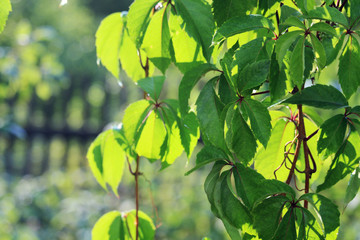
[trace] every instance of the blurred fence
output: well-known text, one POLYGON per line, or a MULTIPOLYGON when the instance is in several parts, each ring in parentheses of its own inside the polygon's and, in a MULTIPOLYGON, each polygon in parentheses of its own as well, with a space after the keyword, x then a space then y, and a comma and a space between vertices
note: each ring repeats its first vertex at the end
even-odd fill
POLYGON ((27 175, 40 175, 50 169, 59 168, 69 170, 78 168, 87 164, 85 157, 88 146, 109 122, 114 119, 121 108, 125 105, 127 96, 126 92, 115 85, 119 89, 114 94, 114 86, 103 87, 105 81, 101 84, 94 83, 94 80, 82 79, 81 81, 77 80, 73 80, 66 88, 61 90, 56 96, 52 96, 46 101, 39 98, 35 88, 26 102, 18 94, 2 103, 6 104, 8 109, 7 116, 14 116, 14 121, 19 123, 25 131, 23 139, 17 137, 12 134, 4 134, 0 132, 0 171, 16 176, 27 175))

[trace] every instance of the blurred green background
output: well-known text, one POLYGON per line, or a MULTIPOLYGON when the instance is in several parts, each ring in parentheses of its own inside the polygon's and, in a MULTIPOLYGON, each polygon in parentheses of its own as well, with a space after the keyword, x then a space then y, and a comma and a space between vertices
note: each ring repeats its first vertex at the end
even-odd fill
MULTIPOLYGON (((85 157, 88 146, 103 128, 120 121, 124 110, 129 103, 142 98, 142 93, 124 74, 120 83, 96 64, 95 43, 95 32, 102 18, 113 12, 127 10, 131 0, 70 0, 68 4, 59 8, 60 0, 12 0, 13 9, 4 32, 0 36, 0 240, 26 240, 43 239, 80 240, 91 239, 91 228, 102 214, 112 210, 126 211, 134 208, 134 189, 132 177, 127 172, 119 189, 120 199, 103 191, 92 176, 85 157)), ((226 239, 222 223, 213 217, 203 189, 203 184, 210 166, 185 177, 184 173, 193 165, 193 159, 188 162, 183 155, 172 166, 161 172, 159 163, 150 164, 146 160, 142 162, 141 168, 145 176, 141 180, 141 209, 152 217, 158 226, 156 239, 201 239, 206 236, 214 240, 226 239)), ((360 200, 358 196, 348 207, 342 216, 342 225, 339 239, 360 239, 360 200)), ((182 75, 173 67, 167 73, 167 81, 163 98, 177 98, 176 90, 182 75)), ((336 201, 342 211, 347 179, 336 185, 336 189, 324 193, 336 201)), ((322 74, 321 81, 326 83, 336 79, 336 63, 322 74)), ((353 104, 359 104, 359 93, 351 99, 353 104)), ((332 112, 324 112, 323 118, 332 115, 332 112)))

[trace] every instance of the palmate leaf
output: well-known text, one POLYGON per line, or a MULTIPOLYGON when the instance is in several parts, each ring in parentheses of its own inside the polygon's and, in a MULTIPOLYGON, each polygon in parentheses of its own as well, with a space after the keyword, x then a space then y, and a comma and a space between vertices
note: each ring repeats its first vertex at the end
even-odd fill
POLYGON ((289 198, 282 195, 276 195, 278 196, 271 197, 266 199, 256 206, 252 213, 254 217, 254 227, 258 233, 260 238, 265 239, 272 239, 277 228, 279 224, 283 209, 284 209, 286 202, 290 200, 289 198))
POLYGON ((355 93, 360 85, 360 70, 358 67, 360 63, 360 46, 356 39, 350 38, 345 49, 343 53, 340 57, 339 64, 338 74, 341 87, 347 99, 351 97, 353 93, 355 93))
POLYGON ((305 59, 304 49, 305 43, 305 38, 300 38, 295 46, 290 59, 290 79, 293 84, 299 88, 297 89, 301 89, 305 79, 304 79, 305 59))
POLYGON ((181 16, 185 23, 185 29, 188 34, 195 39, 201 46, 204 57, 209 61, 211 57, 211 55, 213 48, 209 46, 211 45, 211 41, 214 31, 215 26, 213 16, 211 12, 211 6, 204 0, 192 1, 194 0, 178 0, 174 2, 178 14, 181 16))
POLYGON ((0 7, 1 5, 0 12, 0 34, 3 31, 7 21, 9 15, 12 10, 12 8, 10 0, 0 0, 0 7))
POLYGON ((338 23, 344 26, 344 27, 348 27, 348 22, 346 18, 341 12, 334 8, 326 6, 322 6, 324 7, 318 7, 315 9, 309 11, 304 17, 310 19, 318 19, 330 21, 336 23, 338 23))
POLYGON ((238 84, 238 89, 240 92, 254 88, 260 85, 267 80, 267 75, 268 77, 270 66, 270 60, 261 60, 253 63, 249 64, 240 72, 238 84))
POLYGON ((326 23, 322 22, 320 22, 313 24, 309 29, 310 31, 317 32, 321 32, 326 33, 333 36, 337 37, 337 33, 334 27, 333 27, 326 23))
POLYGON ((228 160, 229 158, 226 153, 222 150, 214 146, 209 145, 205 145, 196 156, 196 163, 195 167, 186 173, 185 175, 187 175, 200 168, 212 162, 220 160, 228 160))
POLYGON ((344 202, 345 203, 345 207, 354 199, 358 192, 360 187, 360 167, 358 166, 353 172, 351 175, 346 191, 344 202))
POLYGON ((295 217, 296 219, 295 213, 296 209, 292 208, 290 208, 283 217, 277 229, 273 238, 271 239, 276 240, 284 240, 282 239, 291 240, 298 240, 297 235, 295 223, 295 217))
POLYGON ((356 159, 356 152, 354 146, 350 142, 346 141, 342 145, 336 153, 332 163, 326 175, 324 182, 318 186, 316 191, 319 192, 329 188, 336 184, 339 181, 351 173, 352 173, 356 166, 359 162, 360 158, 356 159))
POLYGON ((94 141, 90 146, 87 153, 87 157, 92 172, 94 176, 101 186, 107 191, 106 183, 110 186, 114 194, 118 196, 118 192, 117 189, 119 184, 120 184, 123 173, 126 155, 125 149, 128 148, 128 144, 126 140, 122 130, 116 129, 110 129, 100 134, 94 141))
POLYGON ((228 147, 237 157, 244 165, 247 165, 254 156, 256 151, 257 145, 254 135, 247 124, 236 105, 232 105, 227 112, 226 117, 226 126, 227 128, 225 132, 226 136, 226 143, 228 147))
POLYGON ((325 197, 319 194, 312 193, 308 193, 303 195, 299 198, 299 201, 304 200, 308 201, 320 216, 321 225, 323 226, 323 231, 324 235, 328 235, 332 232, 337 230, 340 224, 340 219, 339 221, 340 214, 336 205, 335 204, 325 197))
POLYGON ((330 153, 334 153, 338 151, 341 146, 342 145, 343 145, 346 132, 347 128, 347 122, 344 115, 338 114, 325 121, 321 126, 321 131, 317 146, 318 152, 319 153, 323 152, 325 150, 330 153))
POLYGON ((213 41, 212 39, 213 44, 217 44, 221 42, 226 38, 228 38, 237 34, 243 33, 248 31, 260 29, 267 29, 271 31, 275 29, 274 28, 272 22, 267 18, 261 15, 249 15, 245 16, 241 16, 235 17, 225 22, 217 31, 214 36, 213 41))
POLYGON ((268 110, 263 104, 258 101, 254 100, 250 98, 246 98, 241 102, 242 106, 246 111, 246 112, 249 117, 252 131, 253 131, 255 136, 261 143, 264 147, 266 147, 270 137, 272 125, 271 127, 271 118, 268 110))
POLYGON ((110 15, 105 18, 101 23, 96 33, 96 52, 98 58, 108 71, 112 73, 114 77, 118 78, 120 70, 119 67, 119 52, 120 50, 122 37, 124 33, 124 18, 121 13, 117 12, 110 15))
POLYGON ((135 144, 138 140, 139 135, 139 131, 144 122, 145 117, 148 113, 151 106, 150 102, 146 100, 140 100, 138 101, 133 103, 126 108, 123 119, 123 127, 125 134, 126 138, 128 141, 130 145, 131 145, 135 144))
POLYGON ((129 34, 132 40, 135 44, 137 49, 141 49, 140 48, 143 42, 144 37, 150 22, 151 18, 151 13, 153 9, 159 1, 160 0, 135 0, 131 5, 129 9, 128 16, 127 29, 128 27, 129 34))
POLYGON ((237 195, 247 207, 251 210, 259 203, 270 196, 277 194, 285 194, 290 196, 295 197, 295 193, 293 189, 288 185, 281 181, 265 179, 261 174, 254 170, 249 167, 245 167, 240 163, 235 163, 235 168, 234 166, 233 173, 234 179, 237 195))
POLYGON ((300 37, 303 32, 304 31, 296 30, 298 31, 294 31, 286 33, 280 36, 276 41, 276 46, 275 50, 276 52, 276 56, 278 60, 280 68, 283 64, 283 61, 286 54, 290 47, 294 42, 296 39, 300 37))
MULTIPOLYGON (((123 213, 116 211, 109 212, 105 214, 97 221, 92 230, 92 240, 111 240, 115 239, 128 240, 134 239, 136 234, 135 217, 135 210, 131 210, 133 211, 123 213)), ((155 235, 155 227, 150 217, 143 212, 139 210, 139 240, 149 240, 154 239, 155 235)))
POLYGON ((218 109, 218 104, 219 106, 220 101, 215 91, 213 86, 216 79, 215 79, 208 82, 201 91, 199 96, 196 102, 197 110, 197 116, 199 120, 200 128, 202 134, 202 138, 205 143, 211 143, 216 146, 224 150, 226 149, 224 138, 224 134, 223 125, 220 119, 221 109, 218 109))
MULTIPOLYGON (((135 81, 146 76, 141 66, 135 45, 130 38, 126 29, 127 17, 125 13, 117 13, 114 13, 105 18, 101 23, 96 33, 96 51, 98 59, 104 66, 115 78, 119 78, 120 68, 120 60, 122 59, 125 61, 121 61, 121 67, 133 81, 135 81)), ((142 56, 142 60, 145 61, 146 57, 144 53, 141 50, 142 56)), ((153 65, 151 63, 149 70, 150 74, 153 70, 153 65)))
POLYGON ((251 224, 252 222, 251 214, 243 204, 234 196, 232 192, 229 188, 227 181, 230 176, 230 170, 222 173, 218 179, 215 185, 213 193, 214 197, 214 204, 218 212, 221 219, 225 219, 228 222, 233 226, 237 228, 241 228, 245 224, 251 224))
POLYGON ((188 111, 188 102, 192 90, 203 75, 212 70, 216 70, 217 69, 214 65, 205 63, 207 64, 202 64, 186 72, 183 77, 179 86, 179 91, 178 96, 179 100, 180 112, 182 116, 186 115, 188 111))
POLYGON ((158 110, 152 110, 147 117, 137 143, 135 150, 139 156, 147 157, 150 160, 156 160, 161 158, 161 148, 164 143, 166 136, 167 132, 166 131, 165 124, 161 118, 159 114, 158 110))
POLYGON ((171 39, 172 45, 171 51, 172 59, 174 63, 183 74, 195 67, 206 62, 207 61, 203 55, 200 44, 198 44, 197 40, 189 36, 185 29, 186 23, 180 15, 176 15, 172 12, 170 12, 169 24, 170 28, 171 39))
POLYGON ((321 70, 323 68, 326 66, 326 62, 327 58, 326 57, 326 53, 324 48, 322 44, 319 40, 315 35, 311 33, 310 35, 311 41, 313 48, 314 53, 317 61, 317 64, 321 70))
POLYGON ((237 66, 238 66, 239 70, 239 72, 247 65, 253 63, 257 59, 260 54, 260 52, 264 45, 264 39, 262 38, 257 38, 255 39, 250 41, 242 45, 235 52, 235 56, 234 54, 235 59, 232 63, 232 67, 237 66))
POLYGON ((278 61, 276 59, 276 55, 275 51, 274 51, 271 57, 270 69, 269 76, 269 85, 271 102, 275 102, 276 100, 280 99, 285 95, 286 85, 286 75, 284 71, 279 65, 278 61))
POLYGON ((346 99, 342 94, 342 93, 332 86, 317 84, 310 87, 308 87, 297 93, 291 97, 284 101, 284 103, 298 104, 302 104, 310 106, 315 107, 326 109, 334 109, 347 107, 348 103, 346 99))
POLYGON ((245 15, 247 11, 251 10, 252 8, 256 7, 257 3, 257 1, 253 0, 246 1, 236 0, 214 0, 212 5, 215 21, 216 21, 218 26, 220 26, 227 20, 232 18, 233 17, 241 15, 245 15))
POLYGON ((164 7, 156 12, 152 18, 150 22, 144 37, 143 41, 142 48, 146 53, 150 60, 163 74, 166 70, 171 62, 170 45, 171 41, 170 30, 168 20, 168 14, 170 8, 164 7))
POLYGON ((139 80, 137 83, 144 91, 150 95, 150 97, 156 101, 158 100, 163 86, 165 80, 165 76, 153 76, 155 77, 150 77, 139 80))

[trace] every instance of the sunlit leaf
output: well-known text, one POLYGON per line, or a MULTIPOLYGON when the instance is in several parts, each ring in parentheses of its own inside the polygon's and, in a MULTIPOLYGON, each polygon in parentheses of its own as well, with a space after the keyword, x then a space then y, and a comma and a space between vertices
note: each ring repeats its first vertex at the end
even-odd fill
POLYGON ((159 1, 160 0, 135 0, 131 5, 129 9, 128 16, 127 29, 128 27, 129 34, 132 40, 135 44, 137 49, 141 47, 143 40, 151 19, 151 13, 156 5, 159 1))
POLYGON ((139 80, 137 83, 144 91, 150 95, 150 97, 156 101, 158 100, 163 86, 165 80, 165 76, 153 76, 155 77, 150 77, 139 80))
POLYGON ((238 0, 214 0, 212 5, 213 9, 214 17, 219 27, 220 26, 227 20, 230 19, 235 16, 244 15, 247 11, 252 9, 252 8, 256 7, 257 3, 257 1, 253 0, 244 1, 238 0))
POLYGON ((103 188, 107 190, 106 184, 110 184, 109 185, 117 196, 118 194, 117 188, 122 178, 126 155, 123 145, 127 144, 123 134, 122 134, 121 130, 112 129, 104 132, 99 135, 91 145, 89 148, 87 155, 90 167, 96 179, 103 188))
POLYGON ((7 21, 9 14, 12 10, 12 8, 10 0, 0 0, 0 7, 1 5, 0 12, 0 34, 3 31, 7 21))
POLYGON ((163 145, 166 135, 166 131, 163 120, 161 118, 157 110, 153 110, 147 117, 146 121, 139 137, 139 139, 136 145, 136 152, 141 156, 148 158, 149 160, 153 160, 160 159, 161 147, 163 145))
POLYGON ((353 172, 351 175, 346 191, 344 202, 346 207, 353 199, 354 199, 357 194, 359 190, 360 184, 360 167, 357 167, 353 172))
POLYGON ((111 211, 113 212, 109 212, 104 215, 97 221, 92 230, 92 239, 95 240, 103 240, 120 239, 124 239, 126 234, 124 222, 120 212, 116 211, 111 211))
POLYGON ((204 56, 209 62, 212 52, 211 41, 213 34, 215 26, 213 16, 211 12, 211 6, 206 1, 202 0, 195 1, 191 0, 176 0, 175 3, 177 13, 181 16, 185 23, 185 29, 188 34, 192 37, 197 40, 201 47, 204 56))
POLYGON ((96 33, 96 50, 98 58, 101 62, 107 69, 109 71, 115 76, 113 77, 119 78, 120 67, 119 62, 119 53, 121 45, 124 28, 124 20, 121 13, 117 12, 110 15, 105 18, 101 23, 96 33))
POLYGON ((170 32, 168 20, 168 8, 164 7, 155 13, 150 22, 147 30, 144 37, 143 41, 142 48, 146 53, 149 58, 160 71, 164 74, 171 61, 170 48, 170 32))
POLYGON ((146 116, 148 113, 151 106, 148 100, 141 100, 136 102, 135 102, 128 106, 125 111, 123 119, 123 127, 125 134, 126 138, 130 144, 131 145, 137 142, 139 135, 139 131, 141 127, 145 121, 146 116))

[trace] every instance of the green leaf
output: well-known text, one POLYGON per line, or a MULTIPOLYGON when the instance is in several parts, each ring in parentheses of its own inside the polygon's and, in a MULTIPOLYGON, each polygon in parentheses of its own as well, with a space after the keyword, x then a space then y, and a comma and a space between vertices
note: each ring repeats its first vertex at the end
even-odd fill
POLYGON ((311 33, 310 35, 311 41, 313 48, 314 52, 317 62, 318 65, 320 69, 324 68, 326 64, 326 59, 327 61, 325 50, 322 44, 315 35, 311 33))
POLYGON ((121 213, 117 211, 113 211, 105 214, 96 222, 92 230, 92 239, 95 240, 104 240, 121 239, 125 239, 126 226, 125 226, 121 213))
POLYGON ((195 39, 201 44, 202 50, 204 56, 207 60, 209 62, 211 55, 213 49, 210 47, 212 38, 214 31, 215 26, 213 16, 211 10, 211 6, 206 1, 202 0, 197 1, 189 0, 176 0, 175 5, 177 12, 183 19, 185 23, 185 29, 188 34, 195 39))
MULTIPOLYGON (((138 220, 139 228, 139 240, 151 240, 155 239, 155 232, 156 228, 152 220, 148 215, 141 211, 138 211, 138 216, 139 222, 138 220)), ((133 236, 125 239, 130 240, 135 239, 136 233, 136 210, 133 210, 127 213, 124 213, 124 225, 125 223, 127 228, 126 228, 128 236, 133 236)))
MULTIPOLYGON (((126 73, 132 81, 136 82, 140 79, 145 78, 145 72, 142 67, 138 53, 138 50, 133 42, 130 37, 127 30, 124 30, 122 38, 120 45, 120 48, 119 57, 121 61, 121 67, 126 73)), ((145 63, 147 57, 144 51, 140 50, 141 58, 142 63, 145 63)), ((150 61, 149 63, 149 75, 151 75, 154 70, 154 66, 150 61)))
POLYGON ((341 87, 347 99, 351 97, 352 94, 356 92, 360 84, 360 70, 358 67, 360 63, 360 51, 359 53, 360 48, 359 44, 355 39, 350 39, 348 42, 346 47, 343 53, 340 57, 339 64, 338 74, 341 87))
POLYGON ((214 146, 209 145, 205 145, 196 156, 196 166, 185 174, 186 175, 188 175, 194 171, 212 162, 220 160, 228 160, 229 158, 226 153, 222 150, 214 146))
POLYGON ((240 73, 238 85, 238 88, 240 92, 254 88, 260 85, 264 82, 265 82, 269 73, 270 65, 270 60, 261 60, 250 64, 245 67, 240 73))
POLYGON ((270 68, 269 79, 269 88, 270 92, 271 102, 275 102, 276 100, 280 99, 285 95, 286 87, 286 76, 284 71, 280 67, 277 60, 276 59, 276 55, 275 51, 274 51, 271 58, 270 68))
POLYGON ((256 150, 257 144, 254 135, 245 121, 238 108, 235 104, 234 106, 229 108, 226 117, 226 124, 227 128, 226 135, 226 141, 227 145, 232 152, 234 152, 238 159, 246 165, 247 165, 250 160, 254 157, 256 150))
POLYGON ((303 195, 298 199, 301 200, 306 200, 313 206, 315 210, 320 216, 322 224, 324 228, 323 229, 325 235, 332 232, 338 228, 340 224, 339 218, 340 214, 336 205, 330 201, 330 200, 323 196, 319 194, 312 193, 308 193, 303 195))
POLYGON ((295 223, 295 210, 294 208, 290 208, 283 217, 277 229, 273 238, 271 239, 276 240, 284 240, 282 239, 291 240, 297 240, 297 235, 295 223))
POLYGON ((268 197, 277 194, 286 194, 294 197, 295 193, 293 189, 288 185, 282 182, 275 180, 270 180, 266 179, 259 173, 249 167, 246 167, 239 163, 235 163, 235 169, 233 169, 234 178, 236 191, 238 196, 247 207, 252 210, 254 206, 262 201, 268 197))
POLYGON ((184 27, 186 24, 183 19, 178 15, 174 15, 171 11, 169 21, 171 37, 172 46, 171 51, 172 59, 174 63, 183 74, 195 67, 201 64, 207 62, 203 55, 201 50, 201 46, 198 44, 197 40, 189 36, 185 30, 184 27))
POLYGON ((136 102, 135 102, 128 106, 125 111, 123 119, 123 127, 125 134, 126 138, 128 141, 130 145, 132 145, 136 143, 138 139, 139 135, 139 131, 144 122, 145 118, 148 113, 151 106, 149 101, 145 100, 141 100, 136 102))
POLYGON ((239 49, 235 51, 235 59, 232 63, 232 67, 237 66, 238 66, 239 70, 240 73, 246 65, 253 63, 258 57, 260 54, 261 49, 263 48, 264 40, 263 38, 257 38, 255 39, 250 41, 242 45, 241 45, 239 49))
POLYGON ((234 82, 233 71, 232 72, 233 68, 235 50, 239 48, 239 44, 237 41, 224 55, 224 57, 220 60, 220 64, 222 68, 223 72, 222 76, 223 75, 227 81, 229 86, 231 86, 232 89, 235 89, 235 86, 236 82, 234 82))
POLYGON ((96 33, 96 43, 95 41, 97 57, 108 71, 112 73, 115 78, 119 78, 120 69, 119 62, 119 53, 121 45, 124 29, 124 20, 122 14, 118 12, 110 15, 105 18, 101 23, 96 33))
POLYGON ((213 145, 225 150, 225 144, 224 139, 223 126, 220 120, 220 116, 221 112, 217 107, 219 101, 218 97, 215 92, 213 86, 216 81, 212 80, 207 83, 202 90, 196 102, 197 110, 197 116, 199 120, 201 133, 202 133, 202 137, 205 143, 212 143, 213 145))
POLYGON ((149 58, 160 71, 164 74, 171 62, 170 47, 171 40, 168 19, 168 12, 169 12, 168 8, 164 7, 155 13, 150 22, 147 30, 143 40, 142 48, 146 53, 149 58))
POLYGON ((201 78, 203 75, 212 70, 216 70, 217 69, 214 65, 210 64, 202 64, 198 66, 185 73, 183 77, 179 86, 179 91, 178 96, 179 100, 180 112, 182 116, 185 116, 188 112, 188 105, 189 105, 188 101, 192 90, 196 84, 201 78))
POLYGON ((12 8, 10 0, 0 0, 0 7, 1 5, 0 12, 0 34, 3 31, 7 21, 9 15, 12 10, 12 8))
POLYGON ((324 7, 318 7, 314 9, 309 11, 304 17, 310 19, 318 19, 330 21, 336 23, 338 23, 346 27, 348 27, 348 22, 345 16, 339 11, 335 8, 330 7, 326 6, 322 6, 324 7))
POLYGON ((318 186, 316 191, 319 192, 329 188, 336 184, 339 181, 344 178, 351 173, 352 173, 356 166, 359 162, 360 158, 355 160, 356 154, 355 150, 353 146, 350 142, 345 142, 341 147, 336 153, 332 163, 326 175, 324 182, 318 186))
POLYGON ((87 153, 87 157, 92 172, 96 179, 103 188, 107 190, 106 184, 110 184, 109 185, 116 196, 118 196, 118 192, 117 189, 119 184, 120 184, 123 173, 126 155, 122 145, 126 145, 125 139, 120 130, 115 129, 111 129, 104 132, 100 134, 90 146, 87 153))
POLYGON ((306 28, 304 24, 298 17, 294 16, 291 16, 287 18, 283 24, 286 25, 293 26, 306 30, 306 28))
POLYGON ((144 91, 150 95, 150 97, 156 101, 158 100, 163 86, 165 80, 165 76, 153 76, 155 77, 150 77, 139 80, 137 83, 144 91))
POLYGON ((222 173, 215 186, 213 194, 214 196, 214 203, 217 210, 219 214, 221 219, 224 219, 232 225, 237 228, 241 228, 245 224, 252 224, 252 219, 250 213, 246 208, 233 194, 229 187, 227 182, 227 178, 231 176, 229 171, 227 171, 222 173))
POLYGON ((299 88, 297 89, 301 89, 304 82, 304 72, 305 64, 304 47, 305 39, 301 38, 300 38, 297 43, 292 53, 290 60, 290 79, 294 85, 295 85, 299 88))
POLYGON ((326 23, 322 22, 320 22, 313 24, 309 29, 310 31, 321 32, 329 34, 333 36, 337 37, 337 33, 334 27, 333 27, 326 23))
POLYGON ((342 94, 342 93, 332 86, 318 84, 308 87, 297 93, 288 99, 284 101, 284 103, 297 104, 302 104, 310 106, 315 107, 326 109, 334 109, 347 107, 348 105, 346 98, 342 94))
POLYGON ((289 32, 282 35, 276 40, 276 46, 275 50, 276 52, 276 56, 279 62, 279 63, 280 68, 283 64, 283 61, 287 52, 292 44, 294 43, 296 39, 300 37, 303 32, 304 31, 291 31, 293 32, 289 32))
POLYGON ((214 205, 214 191, 216 183, 217 183, 220 176, 220 173, 222 169, 226 164, 226 162, 224 161, 217 161, 213 166, 213 167, 206 179, 204 183, 204 189, 207 196, 208 200, 211 205, 211 209, 214 214, 216 217, 220 217, 219 214, 214 205))
POLYGON ((191 112, 184 117, 183 118, 183 122, 180 126, 180 130, 181 142, 183 146, 188 158, 190 158, 194 149, 197 144, 198 140, 200 136, 199 125, 197 118, 193 111, 191 112))
POLYGON ((271 31, 275 30, 274 29, 272 22, 267 18, 261 15, 248 15, 246 16, 241 16, 235 17, 227 21, 219 28, 215 34, 213 39, 212 42, 213 45, 221 42, 226 38, 228 38, 237 34, 243 33, 248 31, 260 29, 267 29, 271 31))
POLYGON ((286 197, 281 195, 276 196, 267 198, 262 202, 252 211, 254 218, 254 227, 258 233, 260 238, 265 239, 272 239, 275 233, 277 228, 280 221, 281 215, 286 202, 290 200, 286 197))
POLYGON ((141 49, 140 48, 143 42, 144 37, 150 22, 151 18, 151 13, 156 5, 159 1, 160 0, 135 0, 131 5, 129 9, 128 16, 127 29, 128 27, 129 34, 132 40, 135 44, 137 49, 141 49))
POLYGON ((161 152, 161 147, 165 140, 166 135, 166 131, 163 120, 161 118, 157 110, 152 110, 148 116, 145 123, 140 135, 139 139, 136 145, 136 151, 139 155, 147 158, 150 160, 154 160, 162 158, 160 154, 161 152))
POLYGON ((264 147, 266 147, 270 137, 271 131, 271 118, 268 110, 263 104, 258 101, 249 98, 245 98, 242 102, 242 106, 246 109, 247 114, 249 117, 252 131, 253 131, 256 137, 264 147))
POLYGON ((346 191, 344 202, 346 207, 353 199, 354 199, 357 194, 359 190, 360 184, 360 167, 357 167, 353 172, 351 175, 346 191))
POLYGON ((257 6, 257 1, 253 0, 244 1, 238 0, 214 0, 212 5, 215 21, 216 21, 218 26, 220 26, 227 20, 240 15, 245 15, 247 11, 257 6))
POLYGON ((347 122, 343 114, 339 114, 330 118, 324 122, 321 126, 321 131, 317 147, 319 155, 322 151, 326 150, 327 152, 334 153, 338 151, 340 147, 344 142, 345 135, 347 127, 347 122))
MULTIPOLYGON (((164 143, 162 147, 164 147, 166 151, 162 154, 162 166, 161 170, 162 170, 174 163, 175 160, 182 154, 184 149, 182 145, 180 131, 178 124, 178 121, 174 121, 171 123, 166 123, 167 131, 167 136, 164 143)), ((171 111, 164 107, 162 107, 161 110, 163 113, 163 118, 167 119, 171 115, 171 111)))

